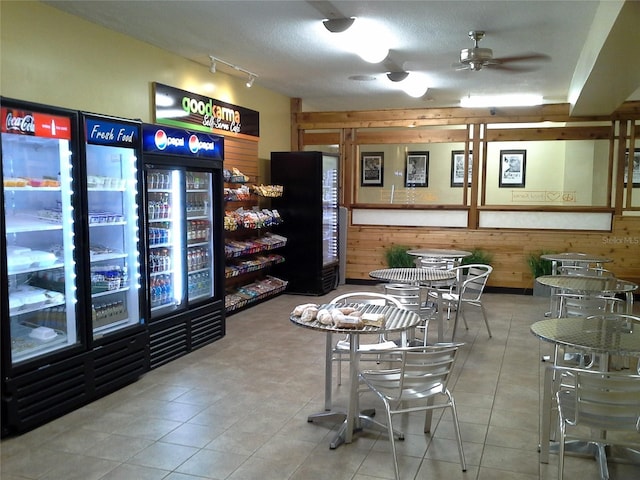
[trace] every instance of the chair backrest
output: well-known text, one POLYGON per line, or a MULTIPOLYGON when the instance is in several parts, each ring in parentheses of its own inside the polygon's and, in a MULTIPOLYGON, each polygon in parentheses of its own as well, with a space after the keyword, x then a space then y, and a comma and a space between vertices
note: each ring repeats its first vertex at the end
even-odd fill
POLYGON ((563 265, 558 268, 558 273, 565 275, 588 276, 599 276, 612 277, 614 276, 612 272, 606 269, 599 267, 592 267, 583 265, 563 265))
POLYGON ((400 308, 404 308, 402 303, 394 297, 380 293, 363 291, 356 292, 352 292, 339 295, 335 297, 329 302, 330 304, 351 303, 369 304, 378 305, 391 305, 400 308))
POLYGON ((626 304, 622 299, 606 296, 562 293, 554 294, 554 296, 557 300, 558 310, 556 313, 557 317, 584 317, 608 313, 620 313, 624 312, 626 304))
POLYGON ((415 262, 417 268, 426 268, 443 269, 447 270, 459 265, 459 261, 453 258, 427 257, 418 257, 415 262))
POLYGON ((463 301, 479 301, 486 285, 488 279, 493 269, 490 265, 482 264, 468 264, 455 267, 462 272, 457 288, 457 292, 461 297, 463 301))
POLYGON ((403 284, 384 284, 384 290, 385 294, 398 300, 405 309, 417 312, 420 311, 422 301, 421 298, 421 289, 419 286, 403 284))
POLYGON ((461 344, 450 344, 441 346, 437 345, 391 350, 387 353, 399 354, 400 367, 389 370, 379 370, 363 371, 362 374, 367 382, 386 397, 393 400, 407 400, 426 397, 438 393, 442 393, 446 390, 450 375, 454 365, 458 349, 461 344))
POLYGON ((569 412, 565 412, 565 420, 572 425, 582 425, 594 429, 632 431, 640 432, 640 375, 633 375, 617 372, 600 372, 592 370, 583 370, 561 369, 566 373, 575 378, 574 393, 571 389, 558 391, 558 399, 562 401, 561 395, 573 395, 573 407, 569 412))

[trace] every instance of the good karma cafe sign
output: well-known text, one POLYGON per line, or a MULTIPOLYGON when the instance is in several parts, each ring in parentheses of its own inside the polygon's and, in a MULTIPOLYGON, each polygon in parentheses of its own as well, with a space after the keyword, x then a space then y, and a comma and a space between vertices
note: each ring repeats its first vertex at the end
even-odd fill
POLYGON ((259 137, 259 112, 241 107, 158 83, 154 83, 155 123, 205 132, 218 132, 223 131, 259 137))

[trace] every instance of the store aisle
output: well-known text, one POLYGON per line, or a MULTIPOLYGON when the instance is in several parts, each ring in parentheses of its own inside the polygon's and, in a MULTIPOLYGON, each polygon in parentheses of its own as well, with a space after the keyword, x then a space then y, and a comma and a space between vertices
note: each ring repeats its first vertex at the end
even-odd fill
MULTIPOLYGON (((330 451, 328 444, 335 432, 330 427, 306 422, 307 415, 323 409, 324 335, 292 325, 287 316, 296 304, 322 301, 348 290, 379 290, 377 286, 346 285, 324 297, 283 295, 227 319, 227 337, 144 375, 138 382, 31 432, 0 442, 2 480, 32 479, 45 480, 186 480, 209 479, 250 480, 364 480, 393 478, 393 467, 387 437, 369 432, 358 434, 353 443, 330 451)), ((461 473, 448 411, 432 428, 432 435, 422 434, 422 416, 411 416, 402 423, 407 439, 398 444, 401 477, 409 479, 528 480, 556 478, 557 460, 553 454, 549 465, 540 465, 537 454, 541 371, 540 355, 551 352, 551 346, 538 341, 529 331, 529 324, 542 318, 549 300, 521 295, 485 294, 484 299, 494 337, 489 339, 479 313, 469 308, 470 331, 461 330, 458 340, 466 342, 458 361, 452 390, 458 406, 468 470, 461 473)), ((598 479, 597 465, 593 460, 570 457, 566 462, 565 478, 598 479)), ((635 479, 640 477, 640 466, 611 465, 612 479, 635 479)), ((339 387, 335 383, 334 405, 345 406, 347 385, 339 387)), ((372 395, 363 396, 363 406, 376 406, 372 395)), ((435 335, 435 325, 430 330, 430 337, 435 335)))

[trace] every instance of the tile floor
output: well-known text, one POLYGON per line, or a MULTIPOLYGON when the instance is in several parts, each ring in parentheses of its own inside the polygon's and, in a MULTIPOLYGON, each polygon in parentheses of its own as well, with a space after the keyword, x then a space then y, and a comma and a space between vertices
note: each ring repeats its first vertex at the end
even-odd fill
MULTIPOLYGON (((324 335, 292 325, 287 316, 295 305, 309 301, 320 302, 346 290, 379 289, 375 286, 345 285, 324 298, 284 295, 229 317, 225 338, 144 375, 134 384, 30 432, 1 441, 1 480, 33 479, 46 480, 186 480, 206 479, 251 480, 365 480, 394 478, 387 435, 366 431, 356 436, 354 442, 332 451, 328 446, 337 426, 307 423, 307 416, 323 409, 324 335)), ((539 464, 537 451, 542 355, 551 352, 551 346, 536 339, 529 331, 529 324, 543 318, 549 300, 523 295, 485 294, 484 299, 494 336, 489 339, 479 314, 469 309, 470 331, 462 329, 458 339, 464 342, 451 385, 458 407, 468 470, 464 474, 460 469, 449 413, 435 414, 431 436, 421 433, 422 416, 400 420, 407 438, 397 445, 402 479, 532 480, 557 478, 557 457, 552 454, 550 465, 539 464)), ((597 480, 597 463, 591 459, 571 457, 566 462, 565 479, 597 480)), ((640 465, 610 465, 612 479, 640 479, 640 465)), ((345 407, 347 387, 334 384, 334 406, 345 407)), ((363 396, 363 406, 376 406, 373 397, 363 396)), ((437 331, 432 325, 430 337, 437 331)))

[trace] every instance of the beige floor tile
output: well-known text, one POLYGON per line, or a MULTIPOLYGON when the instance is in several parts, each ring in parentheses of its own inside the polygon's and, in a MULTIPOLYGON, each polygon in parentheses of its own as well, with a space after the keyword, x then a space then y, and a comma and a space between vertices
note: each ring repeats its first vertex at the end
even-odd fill
MULTIPOLYGON (((338 291, 319 297, 283 295, 227 318, 227 336, 144 375, 139 381, 30 432, 0 442, 0 477, 4 480, 156 480, 367 480, 394 479, 392 460, 387 433, 367 429, 355 434, 353 443, 332 450, 328 447, 340 424, 307 422, 308 416, 324 410, 324 335, 292 325, 286 317, 296 304, 311 302, 320 303, 336 295, 338 291)), ((435 411, 431 434, 423 434, 423 413, 394 418, 394 425, 405 432, 405 441, 397 441, 401 478, 418 480, 449 479, 480 480, 557 480, 557 456, 551 455, 549 465, 539 464, 537 452, 540 390, 545 364, 540 362, 541 355, 551 353, 552 346, 535 338, 528 328, 548 310, 548 300, 529 296, 488 293, 483 297, 494 335, 489 339, 477 313, 469 311, 469 331, 460 326, 457 339, 464 342, 450 384, 457 405, 468 470, 461 472, 450 413, 435 411)), ((565 478, 598 479, 598 468, 592 458, 567 457, 565 478)), ((342 364, 342 386, 332 381, 333 409, 345 409, 348 393, 348 364, 342 364)), ((612 478, 627 480, 640 478, 640 465, 610 465, 612 478)), ((372 395, 362 395, 361 407, 375 407, 382 419, 381 406, 372 395)), ((376 285, 344 285, 339 291, 376 290, 376 285)), ((429 328, 429 341, 435 341, 435 324, 429 328)), ((450 337, 452 321, 444 325, 450 337)))

